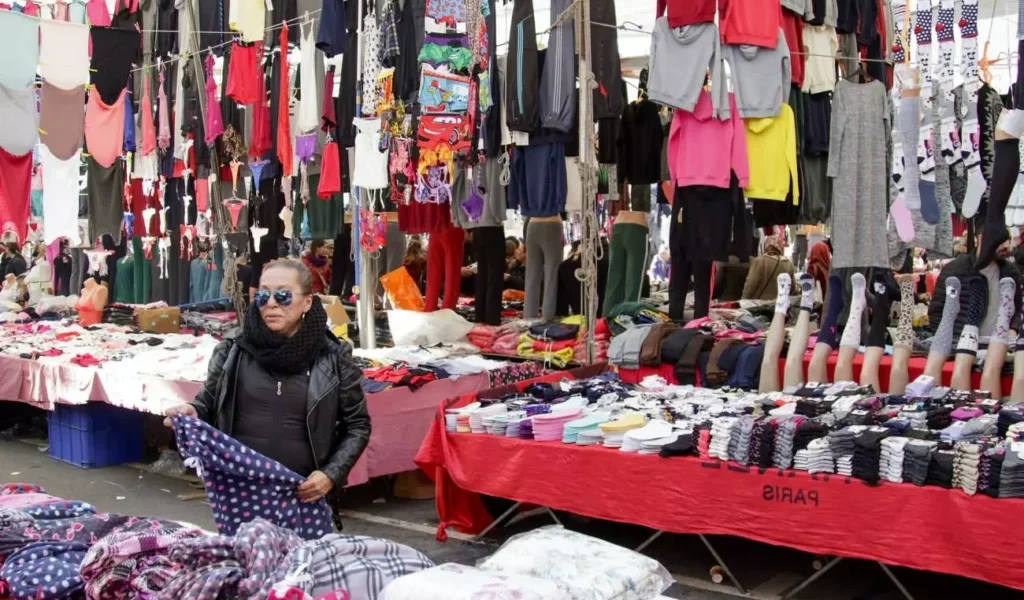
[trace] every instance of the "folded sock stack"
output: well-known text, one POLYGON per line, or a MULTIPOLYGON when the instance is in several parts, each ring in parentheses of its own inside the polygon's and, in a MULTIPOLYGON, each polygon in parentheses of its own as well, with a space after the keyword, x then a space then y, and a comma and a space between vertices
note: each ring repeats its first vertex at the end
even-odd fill
POLYGON ((879 464, 879 470, 881 478, 894 483, 901 483, 904 459, 904 449, 909 440, 904 437, 889 437, 882 440, 881 445, 881 454, 879 464))
POLYGON ((836 473, 848 477, 852 477, 853 473, 853 455, 844 455, 836 459, 836 473))
POLYGON ((934 441, 911 440, 903 447, 904 457, 903 467, 901 475, 903 481, 922 486, 926 483, 932 454, 937 445, 934 441))
POLYGON ((695 425, 693 431, 693 436, 697 443, 695 443, 697 456, 703 460, 710 460, 710 452, 711 430, 712 424, 709 420, 695 425))
POLYGON ((794 453, 794 439, 799 423, 804 419, 801 417, 794 417, 790 418, 783 418, 779 420, 777 428, 773 458, 773 465, 778 468, 789 468, 792 464, 794 453))
POLYGON ((600 424, 599 426, 604 435, 604 446, 611 448, 621 448, 624 436, 626 432, 632 429, 637 429, 644 426, 646 419, 641 413, 629 413, 619 417, 618 419, 600 424))
POLYGON ((810 474, 821 473, 835 473, 833 456, 831 450, 828 437, 821 437, 811 441, 806 449, 799 452, 807 452, 808 469, 810 474))
POLYGON ((692 455, 693 449, 693 437, 692 433, 686 432, 680 432, 674 441, 661 447, 659 454, 662 457, 667 457, 687 456, 692 455))
POLYGON ((519 438, 522 439, 531 440, 534 438, 533 431, 533 416, 532 418, 521 420, 519 428, 519 438))
POLYGON ((809 444, 812 440, 824 437, 828 435, 829 429, 827 425, 816 420, 805 420, 798 425, 793 441, 794 449, 798 451, 807 448, 809 444))
POLYGON ((955 451, 951 449, 939 449, 932 453, 931 460, 929 465, 926 485, 936 485, 948 489, 953 488, 953 464, 955 457, 955 451))
POLYGON ((625 432, 620 450, 623 452, 638 452, 643 448, 643 443, 666 438, 672 433, 672 427, 668 422, 658 420, 649 422, 642 427, 629 430, 625 432))
POLYGON ((981 444, 971 443, 962 443, 956 445, 953 466, 953 485, 959 488, 969 495, 976 495, 979 486, 980 468, 982 449, 981 444))
POLYGON ((1002 408, 998 414, 997 434, 1001 439, 1006 437, 1007 430, 1012 424, 1024 422, 1024 404, 1018 404, 1011 406, 1002 408))
POLYGON ((741 434, 742 424, 740 418, 734 418, 730 428, 730 434, 728 448, 728 459, 731 460, 737 460, 736 459, 741 441, 741 434))
POLYGON ((1024 458, 1021 457, 1021 452, 1013 450, 1012 448, 1007 448, 1004 455, 1000 472, 1000 476, 998 498, 1017 498, 1024 497, 1024 458))
POLYGON ((676 441, 680 434, 681 433, 677 430, 664 437, 650 440, 646 440, 642 442, 639 452, 640 455, 659 455, 663 447, 676 441))
POLYGON ((995 498, 999 497, 1001 482, 1001 473, 1006 453, 1005 449, 1001 445, 988 449, 985 454, 988 474, 986 482, 983 490, 986 495, 995 498))
POLYGON ((743 466, 749 466, 751 459, 751 446, 752 436, 755 425, 756 419, 748 414, 739 418, 739 434, 734 434, 736 443, 735 448, 735 454, 730 447, 730 458, 743 466))
POLYGON ((484 426, 484 418, 506 413, 508 409, 507 405, 503 403, 496 403, 485 407, 478 408, 469 412, 469 426, 472 433, 485 433, 486 429, 484 426))
POLYGON ((711 439, 709 447, 709 454, 712 458, 716 458, 727 461, 729 458, 728 452, 733 424, 738 420, 734 417, 718 417, 713 420, 711 431, 711 439))
POLYGON ((609 413, 594 413, 571 421, 565 424, 563 431, 562 442, 570 444, 577 443, 579 433, 584 430, 590 430, 597 429, 599 434, 599 425, 609 420, 609 413))
POLYGON ((967 442, 977 442, 985 438, 990 437, 996 434, 998 417, 990 414, 983 414, 967 421, 961 433, 961 440, 967 442))
POLYGON ((759 468, 770 468, 773 464, 774 452, 777 429, 776 423, 771 419, 762 419, 763 426, 760 433, 755 449, 758 455, 756 461, 751 461, 756 463, 759 468))
POLYGON ((849 427, 845 427, 835 431, 829 432, 828 438, 830 449, 834 458, 838 459, 845 456, 852 456, 854 452, 854 442, 855 434, 854 430, 849 427))
POLYGON ((525 421, 529 420, 525 412, 520 411, 516 411, 514 416, 509 416, 509 418, 506 429, 506 437, 513 438, 520 438, 521 424, 525 421))
POLYGON ((881 451, 881 441, 892 435, 892 430, 882 427, 872 427, 860 433, 854 438, 853 476, 873 485, 879 483, 879 467, 881 451))
POLYGON ((806 448, 802 450, 799 450, 794 454, 793 469, 803 471, 809 471, 809 452, 806 448))
POLYGON ((946 406, 936 406, 927 409, 926 428, 931 429, 943 429, 949 426, 952 422, 952 416, 953 408, 946 406))

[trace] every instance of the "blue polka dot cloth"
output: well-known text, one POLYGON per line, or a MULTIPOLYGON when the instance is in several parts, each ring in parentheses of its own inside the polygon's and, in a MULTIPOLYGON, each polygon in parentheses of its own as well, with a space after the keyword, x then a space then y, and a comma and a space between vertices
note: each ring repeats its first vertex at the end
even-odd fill
POLYGON ((68 598, 79 598, 83 595, 84 584, 78 573, 78 568, 87 553, 88 548, 86 544, 74 542, 38 542, 27 545, 11 555, 0 570, 0 578, 6 581, 10 588, 11 597, 16 599, 61 600, 68 598))
POLYGON ((324 499, 312 504, 300 501, 296 493, 298 487, 306 479, 276 462, 258 453, 205 423, 189 417, 178 416, 172 418, 179 452, 188 465, 199 468, 219 533, 228 536, 235 535, 240 525, 260 517, 276 525, 293 531, 303 539, 314 540, 333 532, 331 512, 324 499))
POLYGON ((53 503, 33 506, 25 508, 23 511, 37 520, 47 520, 75 518, 95 514, 97 510, 92 505, 78 501, 61 501, 53 503))
POLYGON ((948 6, 940 6, 937 21, 935 26, 937 39, 941 42, 947 42, 954 41, 954 9, 953 2, 949 2, 948 6))

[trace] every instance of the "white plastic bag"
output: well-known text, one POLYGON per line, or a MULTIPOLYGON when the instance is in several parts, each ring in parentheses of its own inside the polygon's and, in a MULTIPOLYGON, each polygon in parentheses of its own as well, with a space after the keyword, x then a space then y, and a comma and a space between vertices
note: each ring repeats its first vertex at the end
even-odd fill
POLYGON ((525 576, 486 572, 473 567, 450 563, 401 577, 390 583, 381 592, 377 600, 468 600, 504 598, 514 598, 522 600, 564 600, 564 594, 555 583, 525 576))
POLYGON ((492 556, 481 561, 478 565, 484 571, 535 577, 556 583, 562 591, 564 600, 649 600, 658 596, 672 585, 673 578, 658 561, 603 540, 568 530, 560 526, 549 526, 513 536, 492 556))
POLYGON ((445 309, 429 313, 400 310, 388 311, 389 326, 394 345, 419 345, 428 346, 440 343, 452 343, 466 340, 468 332, 473 328, 473 324, 467 321, 452 310, 445 309))

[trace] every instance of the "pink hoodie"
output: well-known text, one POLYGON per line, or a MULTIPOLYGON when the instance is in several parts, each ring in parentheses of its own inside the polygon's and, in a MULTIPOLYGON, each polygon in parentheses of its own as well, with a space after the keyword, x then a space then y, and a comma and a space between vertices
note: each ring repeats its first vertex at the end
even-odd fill
POLYGON ((676 110, 671 126, 668 147, 668 165, 671 176, 677 187, 705 185, 723 188, 730 188, 730 172, 735 172, 741 188, 748 187, 748 163, 745 130, 743 120, 739 118, 733 94, 729 94, 729 104, 732 117, 726 120, 713 118, 711 98, 706 91, 702 91, 692 113, 676 110))

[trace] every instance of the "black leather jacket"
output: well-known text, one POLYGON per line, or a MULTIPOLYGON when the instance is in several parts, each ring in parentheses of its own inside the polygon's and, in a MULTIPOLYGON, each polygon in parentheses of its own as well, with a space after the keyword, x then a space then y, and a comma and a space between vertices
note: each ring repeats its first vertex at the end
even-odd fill
MULTIPOLYGON (((326 349, 316 359, 310 374, 307 399, 307 430, 317 469, 332 479, 337 489, 345 486, 350 471, 368 444, 371 428, 366 402, 361 386, 362 374, 351 358, 351 347, 327 332, 329 339, 326 349)), ((234 424, 235 392, 240 349, 234 342, 237 332, 230 332, 215 349, 210 361, 207 379, 192 403, 200 419, 230 435, 234 424)))

